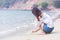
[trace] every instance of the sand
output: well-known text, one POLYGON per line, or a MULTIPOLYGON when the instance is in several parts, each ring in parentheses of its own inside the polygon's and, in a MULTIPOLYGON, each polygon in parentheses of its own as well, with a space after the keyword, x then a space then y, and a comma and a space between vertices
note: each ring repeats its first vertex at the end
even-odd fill
POLYGON ((55 29, 54 30, 51 34, 42 35, 41 36, 39 32, 35 33, 31 33, 31 30, 28 32, 22 35, 18 34, 18 35, 9 36, 2 38, 0 38, 0 40, 60 40, 60 19, 59 19, 53 24, 55 25, 55 29))

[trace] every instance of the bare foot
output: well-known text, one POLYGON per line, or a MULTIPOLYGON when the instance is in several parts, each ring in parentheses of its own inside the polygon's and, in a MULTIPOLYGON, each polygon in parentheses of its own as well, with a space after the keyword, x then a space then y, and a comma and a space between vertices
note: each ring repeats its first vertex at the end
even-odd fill
POLYGON ((45 35, 47 33, 40 33, 40 35, 45 35))
POLYGON ((45 35, 46 34, 43 30, 42 32, 41 30, 40 35, 45 35))
POLYGON ((32 33, 37 32, 33 30, 32 33))

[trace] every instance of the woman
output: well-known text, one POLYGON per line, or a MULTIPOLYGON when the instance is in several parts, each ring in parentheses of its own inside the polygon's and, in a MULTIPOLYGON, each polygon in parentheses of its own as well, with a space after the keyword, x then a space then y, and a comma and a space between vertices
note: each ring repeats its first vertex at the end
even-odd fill
POLYGON ((32 30, 32 32, 36 32, 40 30, 41 30, 41 34, 51 33, 53 31, 54 27, 52 19, 48 14, 40 12, 42 11, 40 10, 36 7, 35 6, 32 10, 32 14, 37 18, 35 19, 39 22, 35 25, 37 25, 36 28, 37 29, 32 30))

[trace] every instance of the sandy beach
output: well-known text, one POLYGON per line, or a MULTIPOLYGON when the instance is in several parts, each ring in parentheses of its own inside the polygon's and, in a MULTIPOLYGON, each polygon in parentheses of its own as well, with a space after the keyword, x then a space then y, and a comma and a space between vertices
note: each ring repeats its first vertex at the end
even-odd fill
POLYGON ((22 35, 18 33, 18 34, 10 36, 8 36, 0 38, 0 40, 60 40, 60 26, 59 28, 60 24, 60 19, 59 19, 55 21, 54 26, 55 24, 55 29, 54 30, 51 34, 41 35, 40 36, 39 32, 35 33, 31 33, 31 29, 30 31, 23 34, 22 35))
MULTIPOLYGON (((52 17, 52 18, 58 16, 56 15, 60 15, 60 8, 58 9, 53 6, 54 5, 49 5, 51 4, 50 1, 46 0, 41 0, 43 1, 39 0, 27 0, 29 1, 25 0, 18 0, 14 1, 10 0, 12 1, 8 0, 10 1, 4 0, 5 1, 2 0, 0 3, 0 10, 1 8, 0 13, 0 40, 60 40, 60 19, 56 20, 54 23, 54 29, 52 33, 51 34, 41 35, 40 32, 41 31, 39 31, 35 33, 33 33, 31 32, 34 26, 33 23, 35 17, 33 15, 31 9, 32 9, 34 5, 39 5, 39 8, 42 8, 40 4, 45 1, 47 1, 48 5, 49 4, 47 8, 50 10, 44 10, 46 11, 42 10, 42 12, 45 12, 52 17)), ((52 0, 51 2, 53 2, 52 0)))

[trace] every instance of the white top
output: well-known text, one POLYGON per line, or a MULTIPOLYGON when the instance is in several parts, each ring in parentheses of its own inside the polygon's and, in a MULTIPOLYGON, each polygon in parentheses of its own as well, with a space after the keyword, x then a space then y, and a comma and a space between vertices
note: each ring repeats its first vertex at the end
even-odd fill
POLYGON ((44 13, 43 14, 43 15, 41 19, 39 19, 41 20, 37 22, 37 25, 35 22, 35 26, 40 26, 41 21, 42 22, 46 24, 48 24, 46 25, 50 28, 54 27, 53 20, 52 19, 48 14, 44 13))

